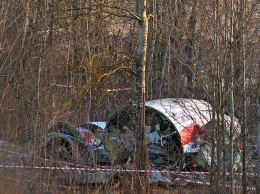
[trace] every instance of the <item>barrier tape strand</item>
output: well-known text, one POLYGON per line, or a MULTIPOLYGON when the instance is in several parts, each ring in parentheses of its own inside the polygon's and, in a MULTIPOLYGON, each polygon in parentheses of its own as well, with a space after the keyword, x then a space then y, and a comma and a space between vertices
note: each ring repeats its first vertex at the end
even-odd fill
MULTIPOLYGON (((211 173, 209 172, 188 171, 182 171, 162 170, 144 170, 132 169, 128 169, 108 168, 102 168, 82 167, 69 167, 49 166, 33 166, 15 165, 0 165, 0 168, 19 169, 39 169, 54 170, 58 170, 77 171, 93 171, 112 172, 121 172, 138 173, 136 172, 145 173, 163 173, 180 174, 199 175, 208 175, 211 173)), ((245 173, 249 176, 255 176, 258 174, 256 173, 245 173)), ((244 173, 234 173, 237 175, 241 175, 244 173)), ((228 173, 227 171, 226 175, 230 175, 229 171, 228 173)))

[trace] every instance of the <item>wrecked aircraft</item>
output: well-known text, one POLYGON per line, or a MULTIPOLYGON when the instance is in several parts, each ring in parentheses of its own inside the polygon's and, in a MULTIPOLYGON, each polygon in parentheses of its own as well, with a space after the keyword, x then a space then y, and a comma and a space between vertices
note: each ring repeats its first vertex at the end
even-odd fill
MULTIPOLYGON (((191 169, 197 167, 207 171, 211 163, 211 147, 210 132, 214 131, 214 122, 212 106, 207 102, 200 100, 179 98, 179 99, 168 98, 149 101, 145 102, 146 110, 146 136, 149 155, 151 164, 157 168, 165 168, 166 165, 168 169, 181 169, 185 168, 191 169)), ((105 129, 105 134, 103 138, 104 145, 107 151, 110 155, 113 162, 117 163, 121 160, 121 163, 125 162, 129 156, 133 153, 133 148, 136 137, 134 121, 135 107, 134 105, 123 108, 113 115, 108 122, 105 129)), ((224 126, 226 147, 229 143, 229 138, 230 118, 228 115, 224 115, 224 126)), ((235 118, 233 139, 236 140, 241 132, 241 128, 237 119, 235 118)), ((235 154, 236 157, 234 167, 236 171, 241 164, 240 155, 237 151, 235 154)))
MULTIPOLYGON (((156 169, 170 169, 170 170, 199 168, 207 171, 211 163, 211 142, 209 138, 211 131, 214 131, 214 117, 212 108, 210 104, 201 100, 177 98, 168 98, 149 101, 145 102, 146 110, 146 137, 149 156, 152 167, 156 169)), ((92 122, 84 123, 81 127, 77 128, 73 127, 66 123, 59 122, 54 125, 48 130, 48 134, 41 145, 43 152, 47 158, 52 159, 63 160, 80 164, 94 165, 94 161, 103 165, 112 165, 123 164, 131 160, 134 150, 136 135, 136 128, 134 120, 135 114, 135 106, 131 105, 119 110, 110 118, 108 122, 92 122)), ((228 147, 229 141, 229 135, 230 117, 225 114, 224 119, 225 141, 228 147)), ((234 140, 238 138, 241 131, 241 127, 235 118, 234 132, 233 136, 234 140)), ((235 162, 234 167, 237 171, 241 163, 239 151, 235 155, 235 162)))

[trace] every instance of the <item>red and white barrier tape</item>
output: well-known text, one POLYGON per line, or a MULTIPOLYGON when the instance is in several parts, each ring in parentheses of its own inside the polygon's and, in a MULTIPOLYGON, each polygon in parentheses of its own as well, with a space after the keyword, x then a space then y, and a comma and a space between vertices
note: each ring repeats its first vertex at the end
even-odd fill
MULTIPOLYGON (((150 173, 155 172, 160 173, 165 172, 177 174, 183 174, 202 175, 206 175, 210 173, 208 172, 194 172, 180 171, 176 171, 156 170, 134 170, 136 169, 130 170, 124 169, 104 168, 88 168, 68 167, 61 167, 41 166, 26 166, 20 165, 22 166, 16 165, 18 166, 6 165, 0 165, 0 168, 19 169, 38 169, 57 170, 67 170, 71 171, 75 170, 80 171, 94 171, 113 172, 146 172, 150 173)), ((205 182, 198 180, 183 179, 185 182, 190 183, 197 184, 210 185, 210 182, 205 182)), ((247 190, 256 190, 256 188, 254 187, 247 187, 247 190)), ((182 180, 179 178, 174 179, 177 181, 178 181, 182 180)), ((241 188, 241 186, 236 186, 236 188, 241 188)), ((252 174, 256 174, 254 173, 249 173, 252 174)))
POLYGON ((132 173, 136 172, 147 173, 157 172, 158 173, 164 173, 181 174, 191 174, 196 175, 194 174, 206 175, 210 173, 208 172, 204 172, 180 171, 176 171, 158 170, 144 170, 130 169, 126 169, 108 168, 100 168, 82 167, 68 167, 50 166, 32 166, 14 165, 0 165, 0 168, 19 169, 42 169, 53 170, 57 170, 80 171, 93 171, 112 172, 128 172, 132 173))
MULTIPOLYGON (((157 170, 131 170, 123 169, 105 168, 86 168, 68 167, 60 167, 42 166, 18 166, 4 165, 0 165, 0 168, 19 169, 38 169, 57 170, 66 170, 73 171, 71 170, 86 171, 94 171, 113 172, 146 172, 150 173, 155 172, 160 173, 165 172, 177 174, 182 174, 205 175, 209 174, 209 172, 195 172, 179 171, 175 171, 157 170)), ((197 184, 210 185, 210 182, 205 182, 198 180, 183 179, 185 182, 190 183, 197 184)), ((256 190, 256 188, 254 187, 247 187, 247 190, 256 190)), ((177 181, 178 181, 182 180, 179 178, 174 179, 177 181)), ((241 188, 241 186, 236 186, 236 188, 241 188)))
MULTIPOLYGON (((19 169, 41 169, 52 170, 56 170, 81 171, 93 171, 112 172, 128 172, 133 173, 137 172, 146 173, 163 173, 180 174, 199 175, 209 175, 210 173, 211 172, 207 172, 187 171, 181 171, 161 170, 145 170, 131 169, 127 169, 107 168, 102 168, 82 167, 69 167, 49 166, 32 166, 14 165, 0 165, 0 168, 19 169)), ((247 173, 248 176, 255 176, 258 174, 254 173, 247 173)), ((244 173, 234 173, 237 175, 241 175, 244 173)), ((230 173, 226 173, 226 175, 230 175, 230 173)))

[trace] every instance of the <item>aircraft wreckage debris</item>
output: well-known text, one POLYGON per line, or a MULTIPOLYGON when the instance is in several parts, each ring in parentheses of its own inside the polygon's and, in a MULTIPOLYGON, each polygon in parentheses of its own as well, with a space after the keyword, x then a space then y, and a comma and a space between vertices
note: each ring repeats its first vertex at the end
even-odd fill
MULTIPOLYGON (((146 109, 146 138, 151 168, 159 170, 166 169, 174 171, 183 170, 197 170, 208 171, 212 160, 211 151, 210 131, 216 130, 213 125, 217 118, 213 118, 213 114, 211 105, 205 101, 192 99, 169 99, 150 100, 145 103, 146 109)), ((49 159, 55 163, 55 161, 63 161, 75 163, 79 165, 91 166, 98 165, 107 166, 124 165, 131 162, 133 158, 134 149, 136 142, 137 129, 135 127, 135 105, 127 106, 119 110, 106 122, 87 122, 79 127, 73 127, 67 123, 62 122, 58 122, 49 128, 47 136, 43 138, 41 146, 42 153, 42 157, 49 159)), ((229 134, 230 118, 228 115, 224 115, 225 140, 226 144, 222 145, 222 149, 226 149, 229 145, 229 134)), ((234 148, 234 171, 238 172, 241 167, 241 157, 238 146, 234 148)), ((152 180, 171 182, 162 173, 158 174, 151 174, 152 180)), ((233 136, 235 141, 239 136, 242 128, 236 118, 235 121, 235 128, 233 136)))

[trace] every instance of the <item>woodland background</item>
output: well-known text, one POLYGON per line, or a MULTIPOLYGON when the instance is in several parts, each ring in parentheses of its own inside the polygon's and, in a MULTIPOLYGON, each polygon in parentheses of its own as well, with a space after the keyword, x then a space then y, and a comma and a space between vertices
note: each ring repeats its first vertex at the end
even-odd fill
MULTIPOLYGON (((20 144, 30 141, 36 144, 45 133, 49 125, 61 120, 76 126, 87 121, 107 121, 112 114, 121 107, 135 101, 136 75, 135 61, 137 54, 139 31, 138 20, 131 14, 137 12, 136 6, 139 1, 109 0, 2 0, 0 5, 0 138, 20 144)), ((245 114, 246 143, 256 143, 257 127, 257 101, 259 97, 260 68, 259 47, 260 32, 259 27, 259 0, 233 0, 233 22, 230 24, 230 0, 147 0, 147 15, 149 15, 148 43, 146 61, 146 75, 145 96, 146 100, 162 98, 189 98, 202 99, 211 103, 216 110, 230 113, 230 79, 234 78, 234 104, 235 116, 241 120, 245 114), (230 49, 232 44, 232 50, 235 74, 231 75, 230 62, 230 49), (232 25, 234 39, 230 42, 230 29, 232 25)))

